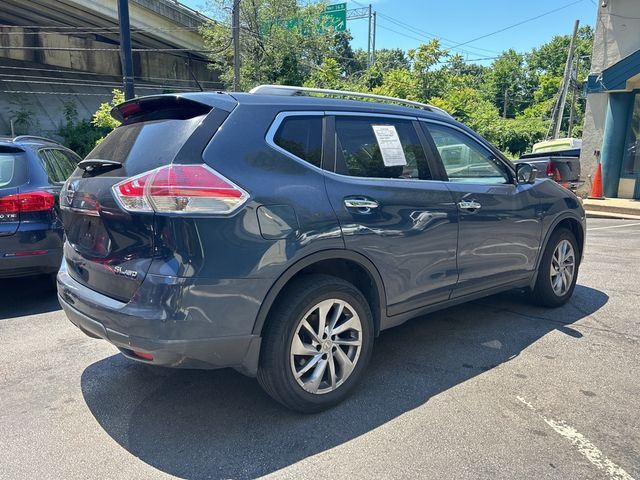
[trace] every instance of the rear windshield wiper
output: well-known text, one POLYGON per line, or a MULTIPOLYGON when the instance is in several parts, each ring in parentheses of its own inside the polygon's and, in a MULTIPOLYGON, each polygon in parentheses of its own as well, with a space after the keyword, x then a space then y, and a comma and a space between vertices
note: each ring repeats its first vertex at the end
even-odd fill
POLYGON ((111 160, 95 159, 86 159, 79 162, 77 166, 81 169, 87 172, 92 172, 99 169, 113 169, 122 167, 122 163, 118 161, 111 160))

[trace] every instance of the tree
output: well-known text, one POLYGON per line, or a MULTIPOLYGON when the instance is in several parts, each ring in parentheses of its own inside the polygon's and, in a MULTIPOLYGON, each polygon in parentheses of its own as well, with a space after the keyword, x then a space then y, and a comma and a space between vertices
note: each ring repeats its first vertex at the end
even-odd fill
POLYGON ((74 151, 82 157, 86 156, 93 148, 98 140, 104 137, 112 128, 100 126, 96 126, 86 119, 78 119, 78 115, 77 104, 73 99, 63 104, 63 114, 66 122, 62 123, 56 132, 57 136, 61 137, 63 145, 74 151))
MULTIPOLYGON (((326 58, 349 53, 345 43, 346 37, 338 35, 322 23, 321 13, 326 6, 323 2, 301 6, 294 0, 247 0, 240 3, 241 40, 240 44, 241 56, 240 86, 244 90, 263 83, 302 85, 311 75, 315 68, 321 65, 326 58)), ((208 24, 201 29, 206 48, 217 52, 210 55, 214 67, 222 72, 221 78, 226 85, 231 85, 233 78, 233 64, 230 47, 230 15, 232 0, 213 0, 212 8, 222 21, 208 24)))
POLYGON ((503 118, 513 118, 517 112, 530 104, 530 98, 531 87, 525 66, 525 60, 524 55, 519 54, 514 49, 509 49, 501 54, 493 63, 486 78, 485 87, 488 96, 500 111, 503 118))

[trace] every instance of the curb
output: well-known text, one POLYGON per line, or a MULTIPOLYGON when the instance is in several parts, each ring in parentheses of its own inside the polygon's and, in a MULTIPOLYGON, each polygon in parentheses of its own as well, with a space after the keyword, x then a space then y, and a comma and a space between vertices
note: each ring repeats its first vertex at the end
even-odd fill
POLYGON ((587 218, 613 219, 626 220, 636 220, 640 221, 640 215, 634 215, 612 212, 587 210, 585 211, 587 218))

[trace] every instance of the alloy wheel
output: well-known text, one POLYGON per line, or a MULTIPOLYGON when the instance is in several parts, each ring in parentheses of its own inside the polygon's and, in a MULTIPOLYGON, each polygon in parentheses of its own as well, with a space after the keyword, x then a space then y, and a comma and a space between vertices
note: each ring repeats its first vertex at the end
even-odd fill
POLYGON ((574 277, 576 260, 573 246, 568 240, 564 239, 559 242, 554 251, 551 261, 550 278, 552 287, 555 294, 559 297, 563 296, 570 290, 574 277))
POLYGON ((296 382, 309 393, 322 394, 332 392, 341 386, 353 372, 360 356, 362 348, 362 323, 354 308, 342 299, 328 299, 320 302, 307 311, 298 324, 292 340, 290 351, 290 366, 296 382))

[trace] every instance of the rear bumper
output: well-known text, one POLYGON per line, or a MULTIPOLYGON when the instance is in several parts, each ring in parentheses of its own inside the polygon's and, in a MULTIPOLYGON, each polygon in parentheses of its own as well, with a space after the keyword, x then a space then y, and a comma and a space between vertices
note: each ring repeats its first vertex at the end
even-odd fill
POLYGON ((63 263, 58 276, 58 294, 59 300, 69 320, 87 335, 106 340, 114 345, 126 356, 134 360, 167 367, 212 369, 231 367, 251 376, 256 376, 261 337, 251 333, 260 302, 249 294, 253 286, 253 295, 260 292, 262 283, 245 279, 211 283, 203 283, 196 280, 148 275, 137 292, 128 303, 118 301, 87 288, 69 276, 63 263), (136 356, 134 352, 141 352, 153 355, 153 360, 145 360, 136 356), (235 294, 227 293, 228 289, 235 290, 235 294))
POLYGON ((260 337, 251 335, 201 339, 173 340, 164 340, 144 338, 130 335, 107 328, 100 322, 85 315, 68 304, 63 298, 59 296, 60 302, 69 320, 87 335, 94 338, 100 338, 108 341, 118 348, 122 354, 131 359, 145 363, 177 368, 191 368, 212 369, 228 367, 233 367, 248 375, 255 375, 255 367, 250 366, 257 363, 257 357, 260 347, 260 337), (142 352, 153 355, 153 360, 145 360, 137 356, 133 352, 142 352))

